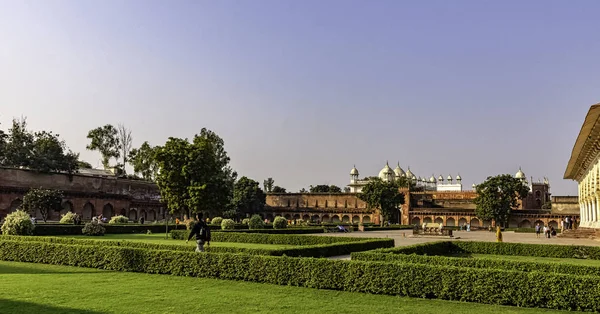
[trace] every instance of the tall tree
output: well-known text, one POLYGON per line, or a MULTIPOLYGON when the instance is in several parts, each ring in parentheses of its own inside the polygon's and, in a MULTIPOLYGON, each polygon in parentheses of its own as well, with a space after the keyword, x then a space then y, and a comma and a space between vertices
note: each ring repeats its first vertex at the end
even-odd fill
POLYGON ((483 220, 493 220, 498 224, 506 226, 512 209, 518 207, 518 200, 527 196, 529 192, 529 186, 526 185, 525 182, 509 174, 505 174, 487 178, 484 182, 476 186, 476 191, 477 195, 474 201, 476 208, 476 213, 477 217, 483 220))
POLYGON ((404 204, 404 194, 399 192, 399 183, 395 181, 386 182, 378 178, 376 179, 372 179, 363 187, 362 192, 358 194, 358 198, 366 202, 369 209, 379 209, 385 221, 390 221, 394 213, 398 211, 400 205, 404 204))
POLYGON ((45 223, 46 222, 51 211, 60 211, 62 206, 63 193, 58 190, 44 189, 41 188, 37 189, 31 189, 25 194, 23 198, 23 202, 21 206, 24 210, 34 215, 36 210, 40 210, 39 211, 45 223))
POLYGON ((181 211, 189 213, 204 212, 212 215, 222 213, 231 203, 233 187, 237 175, 228 164, 230 160, 224 148, 224 142, 218 135, 211 131, 204 128, 195 137, 191 143, 186 139, 171 138, 161 147, 156 151, 156 159, 159 170, 156 179, 162 198, 171 212, 181 211))
POLYGON ((0 165, 5 165, 6 163, 6 151, 8 135, 2 130, 0 128, 0 165))
POLYGON ((8 132, 8 139, 6 145, 5 155, 6 161, 6 166, 13 167, 22 167, 29 168, 31 163, 31 151, 33 146, 34 138, 33 134, 27 130, 27 125, 26 118, 23 117, 19 120, 13 119, 11 127, 8 132))
POLYGON ((264 180, 263 185, 264 191, 268 193, 272 192, 272 189, 274 185, 274 180, 271 178, 266 178, 268 179, 264 180))
POLYGON ((259 213, 263 211, 266 199, 265 193, 260 188, 258 182, 243 176, 234 184, 233 195, 233 199, 232 204, 237 213, 237 218, 248 216, 259 213))
POLYGON ((139 148, 135 148, 130 151, 128 159, 133 168, 135 174, 141 174, 142 177, 147 180, 155 180, 158 168, 156 157, 157 147, 152 147, 146 140, 139 148))
POLYGON ((125 167, 128 161, 129 155, 132 148, 132 140, 131 129, 126 128, 124 124, 119 124, 117 128, 118 133, 117 135, 119 144, 120 154, 122 158, 122 164, 121 164, 123 172, 126 173, 125 167))
POLYGON ((272 191, 270 192, 275 193, 286 193, 286 189, 282 187, 278 186, 273 186, 272 191))
POLYGON ((110 159, 113 158, 118 159, 121 155, 120 156, 121 148, 120 143, 118 135, 118 130, 113 126, 107 123, 107 125, 93 129, 88 132, 87 138, 91 140, 90 144, 85 147, 89 150, 95 150, 99 152, 102 156, 102 163, 105 169, 110 167, 110 159))
POLYGON ((339 187, 335 185, 318 185, 314 186, 312 184, 309 188, 310 193, 341 193, 342 189, 339 187))

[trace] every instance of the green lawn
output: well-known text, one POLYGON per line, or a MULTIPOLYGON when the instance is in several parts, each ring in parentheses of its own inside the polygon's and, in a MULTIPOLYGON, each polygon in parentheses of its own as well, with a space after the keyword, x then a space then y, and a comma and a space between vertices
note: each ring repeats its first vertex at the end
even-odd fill
POLYGON ((531 262, 554 263, 568 264, 586 266, 595 266, 600 267, 600 260, 582 259, 560 258, 539 257, 525 256, 502 255, 480 254, 470 254, 466 255, 446 255, 450 257, 475 258, 485 259, 506 260, 514 261, 531 262))
MULTIPOLYGON (((143 242, 159 244, 180 245, 196 246, 195 240, 191 240, 186 244, 184 240, 165 239, 165 234, 107 234, 103 236, 90 236, 78 235, 64 236, 67 237, 83 239, 104 240, 122 240, 143 242)), ((244 248, 267 249, 281 249, 295 247, 292 245, 260 244, 254 243, 219 242, 211 242, 210 245, 216 247, 239 247, 244 248)))
POLYGON ((560 311, 485 305, 478 304, 354 293, 224 280, 117 272, 73 267, 0 261, 0 313, 22 314, 58 314, 141 313, 343 313, 429 313, 433 314, 448 313, 568 313, 560 311))

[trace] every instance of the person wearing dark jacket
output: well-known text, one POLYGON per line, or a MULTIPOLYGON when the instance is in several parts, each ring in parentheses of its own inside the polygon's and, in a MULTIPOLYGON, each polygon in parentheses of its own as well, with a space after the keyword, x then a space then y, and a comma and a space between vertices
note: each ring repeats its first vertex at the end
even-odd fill
POLYGON ((193 227, 186 242, 187 243, 191 238, 195 236, 197 245, 196 252, 204 252, 204 244, 206 243, 210 246, 210 231, 208 225, 203 221, 202 217, 203 217, 202 213, 198 213, 196 216, 196 222, 193 227))

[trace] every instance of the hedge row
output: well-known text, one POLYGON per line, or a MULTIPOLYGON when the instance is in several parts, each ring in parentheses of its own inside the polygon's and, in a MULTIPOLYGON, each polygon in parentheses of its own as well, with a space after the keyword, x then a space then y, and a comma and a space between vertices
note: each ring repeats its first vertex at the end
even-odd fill
MULTIPOLYGON (((165 225, 153 224, 110 224, 106 223, 102 224, 106 230, 106 234, 120 234, 141 233, 145 233, 148 229, 153 233, 159 233, 167 231, 165 225)), ((81 235, 84 225, 50 224, 36 224, 34 231, 35 234, 41 236, 64 235, 81 235)), ((169 225, 169 230, 176 229, 186 229, 185 225, 174 225, 169 225)))
POLYGON ((453 267, 431 265, 301 258, 263 256, 225 253, 219 254, 140 249, 121 247, 105 247, 2 240, 0 244, 0 260, 30 262, 97 268, 111 270, 216 278, 326 289, 462 301, 529 307, 537 307, 567 310, 600 310, 600 278, 591 276, 565 276, 561 274, 453 267))
POLYGON ((589 246, 539 244, 510 243, 463 241, 441 241, 410 246, 378 250, 379 253, 431 255, 474 254, 506 255, 540 257, 587 259, 600 260, 600 247, 589 246))
MULTIPOLYGON (((299 235, 275 234, 257 234, 234 232, 216 232, 212 234, 212 242, 227 242, 252 243, 286 245, 310 245, 327 244, 347 242, 356 242, 362 240, 373 240, 379 238, 367 238, 345 237, 329 237, 321 236, 299 235)), ((189 230, 172 230, 170 236, 174 239, 187 239, 189 234, 189 230)), ((392 240, 392 244, 394 239, 384 239, 387 240, 392 240)))
POLYGON ((312 228, 304 227, 306 228, 297 228, 275 229, 247 229, 225 230, 216 230, 210 229, 214 232, 224 232, 245 233, 253 233, 276 234, 311 234, 324 233, 324 228, 320 227, 312 228))
POLYGON ((356 252, 351 253, 352 260, 389 262, 423 264, 431 265, 463 267, 497 269, 511 270, 529 272, 536 271, 546 273, 557 273, 577 275, 585 275, 600 276, 600 266, 591 266, 567 264, 552 262, 536 262, 522 261, 502 260, 487 258, 470 258, 420 255, 414 254, 406 255, 402 254, 380 253, 374 253, 374 251, 356 252))
MULTIPOLYGON (((353 242, 323 243, 279 249, 232 247, 205 246, 206 252, 219 253, 239 253, 255 255, 289 256, 302 257, 325 257, 351 254, 351 252, 364 251, 376 249, 393 247, 394 243, 393 239, 355 239, 353 242)), ((0 240, 16 241, 21 242, 35 242, 93 246, 104 247, 123 247, 159 250, 184 251, 194 251, 196 247, 178 244, 159 244, 131 241, 78 239, 59 237, 54 237, 0 236, 0 240)), ((244 242, 247 243, 260 243, 258 242, 244 242)))

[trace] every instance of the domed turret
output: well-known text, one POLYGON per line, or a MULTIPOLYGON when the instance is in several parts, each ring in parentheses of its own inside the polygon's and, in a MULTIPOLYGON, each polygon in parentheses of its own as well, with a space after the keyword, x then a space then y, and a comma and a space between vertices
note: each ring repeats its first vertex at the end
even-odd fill
POLYGON ((350 173, 351 176, 358 176, 359 174, 359 173, 356 167, 354 166, 356 165, 354 165, 350 173))
POLYGON ((519 171, 515 174, 515 178, 523 180, 525 180, 526 177, 524 172, 521 169, 521 167, 519 167, 519 171))
POLYGON ((410 179, 414 179, 412 178, 415 177, 413 173, 411 171, 409 166, 408 169, 406 173, 406 177, 410 179))
POLYGON ((460 182, 462 179, 460 175, 461 174, 457 175, 456 180, 460 182))
POLYGON ((432 183, 436 183, 436 180, 433 174, 432 175, 429 179, 429 182, 432 183))
POLYGON ((390 168, 388 163, 386 161, 386 164, 384 168, 380 171, 378 176, 381 180, 385 181, 389 181, 393 180, 395 174, 393 170, 390 168))
POLYGON ((472 186, 473 190, 477 189, 476 188, 476 184, 473 183, 472 186))
POLYGON ((438 178, 438 179, 439 182, 443 182, 444 180, 443 176, 441 174, 438 178))
POLYGON ((395 176, 398 177, 405 177, 406 175, 406 174, 402 168, 400 166, 398 161, 397 167, 394 170, 395 176))
POLYGON ((447 180, 450 182, 454 181, 453 180, 452 176, 450 175, 448 175, 447 180))

